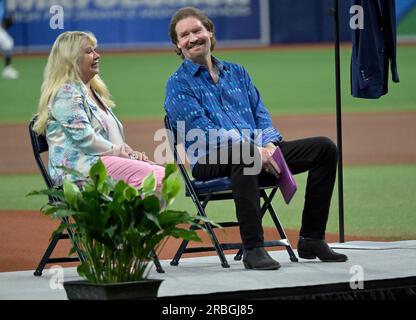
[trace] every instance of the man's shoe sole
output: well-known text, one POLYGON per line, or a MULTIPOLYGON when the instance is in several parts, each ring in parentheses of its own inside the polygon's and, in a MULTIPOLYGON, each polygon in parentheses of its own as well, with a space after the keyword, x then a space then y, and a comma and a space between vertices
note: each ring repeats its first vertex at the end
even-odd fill
POLYGON ((245 269, 256 270, 278 270, 280 267, 280 265, 270 266, 261 268, 259 267, 255 268, 257 267, 251 267, 247 262, 243 262, 245 269))
POLYGON ((318 257, 315 255, 311 255, 298 250, 298 254, 300 258, 305 259, 309 259, 307 260, 319 258, 322 262, 345 262, 349 259, 341 257, 337 259, 322 259, 318 257))
POLYGON ((349 259, 347 258, 340 258, 336 259, 319 259, 323 262, 345 262, 349 259))

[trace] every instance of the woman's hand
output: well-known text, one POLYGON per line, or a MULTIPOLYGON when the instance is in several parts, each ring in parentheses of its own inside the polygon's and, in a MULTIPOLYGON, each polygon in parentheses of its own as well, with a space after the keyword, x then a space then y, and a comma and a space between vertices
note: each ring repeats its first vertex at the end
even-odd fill
POLYGON ((130 150, 125 146, 127 145, 121 145, 121 148, 119 153, 118 156, 124 158, 130 158, 129 153, 130 155, 130 150))
POLYGON ((123 144, 124 150, 128 153, 132 153, 134 150, 126 143, 123 144))
POLYGON ((133 151, 129 153, 129 158, 133 160, 137 160, 147 162, 151 164, 155 164, 155 162, 149 160, 149 159, 145 153, 146 152, 133 151))
POLYGON ((130 152, 129 153, 129 158, 133 160, 146 161, 148 160, 148 158, 145 153, 146 152, 132 151, 130 152))
POLYGON ((137 160, 147 162, 151 164, 157 164, 154 162, 149 160, 149 159, 145 153, 146 152, 141 152, 134 150, 129 146, 127 144, 123 144, 121 147, 121 150, 119 156, 123 158, 127 158, 133 160, 137 160))

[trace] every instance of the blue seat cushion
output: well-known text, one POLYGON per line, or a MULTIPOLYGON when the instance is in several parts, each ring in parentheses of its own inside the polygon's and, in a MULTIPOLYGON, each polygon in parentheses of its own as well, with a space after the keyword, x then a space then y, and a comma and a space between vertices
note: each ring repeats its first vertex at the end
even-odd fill
MULTIPOLYGON (((226 177, 221 177, 213 179, 202 181, 204 180, 197 180, 195 179, 191 182, 195 191, 199 195, 203 195, 209 193, 231 193, 232 188, 232 184, 230 178, 226 177)), ((260 189, 275 188, 276 186, 275 182, 265 181, 260 181, 259 185, 260 189)), ((190 196, 187 190, 186 192, 186 196, 190 196)))
POLYGON ((204 194, 210 192, 214 192, 212 193, 223 191, 231 191, 231 180, 227 177, 219 177, 221 178, 217 178, 204 181, 200 180, 194 180, 193 179, 192 184, 197 194, 204 194))

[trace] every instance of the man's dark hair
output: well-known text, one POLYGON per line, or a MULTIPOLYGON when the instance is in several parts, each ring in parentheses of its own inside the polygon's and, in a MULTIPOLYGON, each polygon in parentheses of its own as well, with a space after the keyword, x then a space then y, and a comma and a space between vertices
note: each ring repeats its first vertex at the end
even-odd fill
POLYGON ((184 59, 182 52, 177 46, 178 41, 178 37, 176 31, 176 26, 179 21, 189 17, 193 17, 199 20, 208 31, 212 32, 213 35, 211 39, 211 51, 213 51, 215 47, 216 42, 215 35, 215 28, 213 22, 200 10, 196 8, 192 7, 185 7, 178 10, 173 16, 171 20, 169 28, 169 32, 170 38, 175 47, 175 52, 184 59))

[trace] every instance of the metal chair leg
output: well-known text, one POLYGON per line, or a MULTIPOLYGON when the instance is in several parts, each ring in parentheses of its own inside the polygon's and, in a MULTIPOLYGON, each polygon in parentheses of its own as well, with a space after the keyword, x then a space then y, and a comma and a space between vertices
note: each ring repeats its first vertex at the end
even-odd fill
MULTIPOLYGON (((180 245, 174 257, 170 263, 170 265, 175 266, 177 266, 179 263, 179 261, 187 246, 189 242, 189 240, 183 240, 180 245)), ((190 229, 192 229, 191 227, 190 229)))
POLYGON ((239 249, 239 250, 235 256, 234 255, 234 260, 236 261, 240 261, 242 258, 242 254, 243 256, 244 251, 243 249, 239 249))
MULTIPOLYGON (((264 194, 261 192, 262 197, 263 195, 264 201, 260 211, 262 219, 263 218, 267 210, 269 202, 270 204, 272 199, 277 189, 274 189, 270 195, 271 196, 267 196, 267 193, 264 194)), ((239 261, 242 259, 242 255, 243 255, 244 251, 243 249, 239 249, 239 250, 236 255, 235 254, 234 260, 239 261)))
POLYGON ((62 233, 58 233, 53 236, 53 237, 39 263, 34 273, 35 276, 41 276, 44 268, 50 257, 52 253, 55 248, 58 241, 60 240, 62 233))
MULTIPOLYGON (((75 246, 77 257, 72 257, 50 258, 59 240, 66 239, 73 241, 73 232, 70 228, 66 228, 66 233, 58 233, 54 235, 47 248, 38 265, 38 266, 34 272, 34 276, 41 276, 46 264, 51 263, 74 262, 79 261, 83 261, 85 260, 82 255, 82 253, 78 246, 75 243, 75 246)), ((65 221, 62 221, 61 224, 69 222, 64 218, 65 221)))
MULTIPOLYGON (((223 268, 228 268, 230 267, 227 260, 225 256, 222 248, 214 231, 210 223, 205 223, 205 227, 207 228, 208 232, 208 234, 210 237, 215 249, 220 260, 223 268)), ((211 197, 211 193, 209 193, 205 198, 203 203, 201 204, 198 200, 198 210, 201 216, 208 218, 205 212, 205 208, 207 204, 211 197)))
MULTIPOLYGON (((219 258, 221 262, 222 267, 226 268, 230 267, 227 260, 225 256, 222 248, 214 231, 210 223, 204 223, 214 248, 216 251, 219 258)), ((205 212, 205 208, 209 200, 210 200, 211 194, 208 194, 205 198, 202 204, 198 201, 196 196, 194 197, 196 201, 193 201, 196 205, 198 211, 197 215, 207 218, 207 216, 205 212)), ((174 257, 170 263, 173 266, 177 266, 181 257, 185 250, 189 242, 188 240, 183 240, 174 257)), ((195 230, 196 227, 189 228, 195 230)), ((192 195, 192 191, 190 190, 190 191, 192 195)))
POLYGON ((286 239, 288 243, 285 247, 289 255, 291 261, 294 262, 298 262, 298 259, 295 254, 293 250, 286 234, 281 224, 280 220, 279 220, 273 207, 270 199, 277 189, 274 189, 271 194, 269 198, 264 190, 262 190, 262 196, 265 200, 265 203, 267 203, 267 208, 269 211, 271 215, 273 221, 278 231, 281 238, 282 239, 286 239))
POLYGON ((155 251, 153 250, 151 254, 153 259, 153 263, 155 264, 156 270, 159 273, 165 273, 164 269, 162 267, 155 251))

